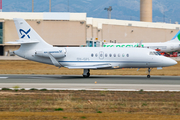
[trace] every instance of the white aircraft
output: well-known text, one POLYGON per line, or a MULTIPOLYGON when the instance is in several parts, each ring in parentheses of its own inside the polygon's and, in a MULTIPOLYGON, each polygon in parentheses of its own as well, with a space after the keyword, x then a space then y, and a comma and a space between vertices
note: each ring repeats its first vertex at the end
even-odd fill
POLYGON ((84 77, 89 77, 90 75, 90 69, 110 69, 131 68, 148 68, 148 73, 147 77, 150 78, 150 74, 151 68, 156 68, 160 69, 163 67, 171 66, 177 64, 177 62, 169 58, 162 56, 157 52, 154 50, 143 48, 110 48, 100 47, 96 48, 86 47, 54 47, 51 45, 45 42, 29 25, 26 21, 20 18, 15 18, 14 20, 17 31, 20 39, 15 42, 10 42, 8 43, 17 44, 21 44, 21 46, 18 50, 14 51, 15 54, 26 59, 30 60, 47 64, 54 65, 58 67, 65 67, 71 69, 84 69, 83 76, 84 77))
MULTIPOLYGON (((169 52, 180 51, 180 30, 172 39, 172 40, 166 42, 154 43, 141 43, 141 47, 146 48, 148 48, 156 50, 160 52, 169 52)), ((110 43, 103 45, 103 47, 136 47, 140 44, 138 43, 110 43)))

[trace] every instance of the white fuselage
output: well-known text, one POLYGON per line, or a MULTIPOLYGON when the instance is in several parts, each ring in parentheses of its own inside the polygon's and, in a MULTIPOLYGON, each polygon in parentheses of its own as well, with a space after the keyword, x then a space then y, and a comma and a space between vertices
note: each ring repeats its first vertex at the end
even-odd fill
POLYGON ((48 56, 46 57, 47 52, 51 52, 52 56, 57 56, 56 58, 59 63, 64 67, 69 66, 90 66, 108 64, 112 66, 112 67, 107 69, 127 68, 146 68, 161 67, 165 67, 173 65, 175 65, 177 62, 169 58, 159 55, 150 55, 150 52, 157 52, 155 51, 150 49, 142 48, 115 48, 117 47, 111 48, 99 47, 99 48, 79 47, 60 47, 44 48, 46 52, 42 49, 32 49, 29 45, 29 44, 25 45, 25 44, 21 46, 19 50, 15 51, 14 50, 15 54, 24 58, 35 61, 48 64, 52 64, 51 60, 48 56), (57 52, 60 51, 64 51, 65 56, 63 57, 58 58, 58 54, 61 54, 57 52), (44 52, 41 53, 45 55, 40 56, 36 54, 37 52, 38 51, 42 51, 44 52))
MULTIPOLYGON (((142 43, 142 47, 152 49, 154 50, 157 49, 161 50, 158 52, 169 52, 180 51, 180 42, 175 42, 167 41, 169 42, 157 43, 142 43)), ((137 47, 139 43, 108 43, 110 44, 106 44, 102 47, 121 47, 119 48, 123 47, 121 48, 128 47, 137 47)))

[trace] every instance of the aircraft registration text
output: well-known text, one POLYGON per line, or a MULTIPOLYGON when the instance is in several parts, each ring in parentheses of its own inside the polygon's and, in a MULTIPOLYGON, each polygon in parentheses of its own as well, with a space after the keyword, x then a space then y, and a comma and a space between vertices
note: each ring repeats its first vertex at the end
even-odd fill
POLYGON ((89 58, 77 58, 78 61, 89 61, 89 58))

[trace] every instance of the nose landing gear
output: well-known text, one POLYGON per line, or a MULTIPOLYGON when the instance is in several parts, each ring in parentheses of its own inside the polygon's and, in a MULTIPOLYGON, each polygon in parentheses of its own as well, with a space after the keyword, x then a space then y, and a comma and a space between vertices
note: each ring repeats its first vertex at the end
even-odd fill
POLYGON ((148 78, 152 77, 150 75, 151 70, 152 69, 148 68, 148 73, 147 78, 148 78))
POLYGON ((90 76, 90 70, 88 69, 84 69, 83 76, 85 78, 91 77, 90 76))

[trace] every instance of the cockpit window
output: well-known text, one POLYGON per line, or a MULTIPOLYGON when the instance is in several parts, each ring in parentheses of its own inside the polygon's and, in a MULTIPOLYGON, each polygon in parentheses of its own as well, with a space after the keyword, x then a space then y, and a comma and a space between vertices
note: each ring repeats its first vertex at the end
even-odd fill
POLYGON ((155 55, 159 55, 155 52, 154 53, 155 55))
POLYGON ((162 55, 158 52, 155 52, 160 56, 162 55))
POLYGON ((162 55, 158 52, 151 52, 148 54, 153 55, 161 56, 162 55))
POLYGON ((150 52, 150 55, 154 55, 154 53, 152 52, 150 52))

